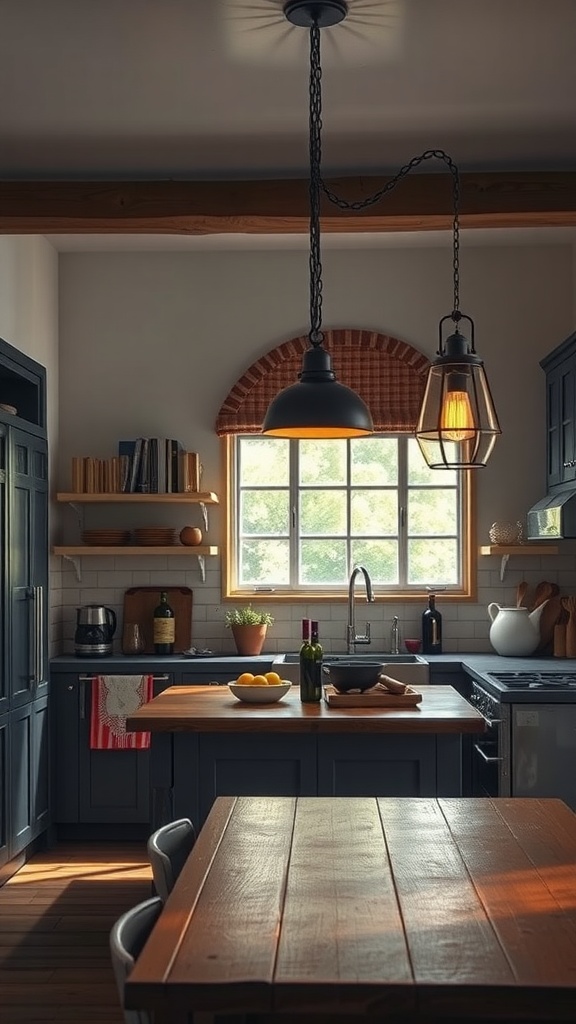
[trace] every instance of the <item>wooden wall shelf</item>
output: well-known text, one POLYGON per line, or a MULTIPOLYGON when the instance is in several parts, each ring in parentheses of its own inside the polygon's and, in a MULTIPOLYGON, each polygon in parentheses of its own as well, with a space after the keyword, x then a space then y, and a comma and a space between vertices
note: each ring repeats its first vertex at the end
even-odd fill
POLYGON ((545 555, 554 555, 558 554, 559 549, 557 545, 543 544, 502 545, 493 545, 480 546, 480 555, 545 555))
POLYGON ((557 555, 559 551, 558 546, 553 544, 533 544, 530 543, 521 545, 499 545, 493 544, 480 547, 479 552, 481 556, 501 556, 500 580, 503 582, 509 558, 512 555, 528 556, 547 555, 557 555))
POLYGON ((205 546, 201 545, 195 546, 175 545, 158 547, 154 546, 140 546, 132 545, 114 546, 64 545, 52 547, 52 554, 68 557, 95 556, 103 555, 108 556, 144 556, 151 555, 186 556, 217 555, 219 551, 217 546, 205 546))
MULTIPOLYGON (((75 568, 77 579, 81 580, 80 565, 80 558, 89 556, 122 557, 135 556, 139 557, 154 556, 192 556, 197 557, 203 583, 205 579, 205 556, 214 556, 219 554, 219 547, 211 545, 189 546, 185 545, 157 546, 138 546, 134 545, 112 546, 93 546, 77 545, 60 545, 52 547, 52 554, 63 557, 71 561, 75 568)), ((107 504, 118 503, 138 505, 147 504, 161 504, 182 505, 199 504, 202 508, 205 530, 209 529, 206 504, 219 504, 218 496, 213 492, 155 493, 91 493, 57 492, 56 501, 66 503, 76 510, 80 521, 84 518, 78 507, 82 504, 107 504)))
POLYGON ((83 493, 60 492, 56 496, 57 501, 71 504, 82 503, 130 503, 137 504, 154 503, 177 504, 219 504, 219 497, 213 492, 158 493, 83 493))

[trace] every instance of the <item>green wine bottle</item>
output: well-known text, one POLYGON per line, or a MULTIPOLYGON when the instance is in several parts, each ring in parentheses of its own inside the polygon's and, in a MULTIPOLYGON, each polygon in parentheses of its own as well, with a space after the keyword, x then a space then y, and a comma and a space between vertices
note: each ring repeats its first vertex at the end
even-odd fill
POLYGON ((303 641, 300 651, 300 691, 301 701, 305 703, 319 702, 321 698, 322 662, 323 651, 318 641, 318 622, 307 619, 302 619, 302 637, 303 641))
POLYGON ((160 603, 155 609, 153 615, 153 638, 155 653, 158 655, 170 655, 174 653, 175 637, 175 614, 167 599, 167 592, 163 591, 160 594, 160 603))

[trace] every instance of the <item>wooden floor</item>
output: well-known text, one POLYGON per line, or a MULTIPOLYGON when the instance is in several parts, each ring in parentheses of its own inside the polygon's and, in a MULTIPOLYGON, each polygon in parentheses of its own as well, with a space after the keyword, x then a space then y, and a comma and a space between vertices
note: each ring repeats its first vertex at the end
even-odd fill
POLYGON ((151 895, 151 876, 144 843, 58 845, 48 852, 39 853, 0 889, 0 1019, 3 1024, 37 1024, 54 1021, 97 1024, 121 1024, 123 1018, 111 968, 108 941, 111 924, 126 909, 151 895))

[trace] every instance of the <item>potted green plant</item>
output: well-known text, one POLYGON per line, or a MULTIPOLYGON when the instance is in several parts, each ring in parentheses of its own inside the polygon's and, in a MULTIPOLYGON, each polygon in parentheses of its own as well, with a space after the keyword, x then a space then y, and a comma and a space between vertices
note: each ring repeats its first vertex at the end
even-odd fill
POLYGON ((238 654, 245 656, 255 656, 261 653, 268 627, 274 623, 274 618, 270 613, 258 610, 249 605, 241 608, 233 609, 226 612, 226 627, 231 629, 234 637, 238 654))

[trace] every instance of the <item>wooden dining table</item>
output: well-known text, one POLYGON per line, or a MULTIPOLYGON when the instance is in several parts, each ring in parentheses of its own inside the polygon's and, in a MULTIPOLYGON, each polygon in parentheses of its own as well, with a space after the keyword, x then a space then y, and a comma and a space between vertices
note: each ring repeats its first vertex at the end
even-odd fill
POLYGON ((155 1022, 180 1022, 188 1012, 261 1015, 263 1020, 325 1022, 380 1021, 576 1021, 576 816, 561 800, 493 798, 275 797, 218 797, 125 987, 125 1007, 153 1011, 155 1022))

